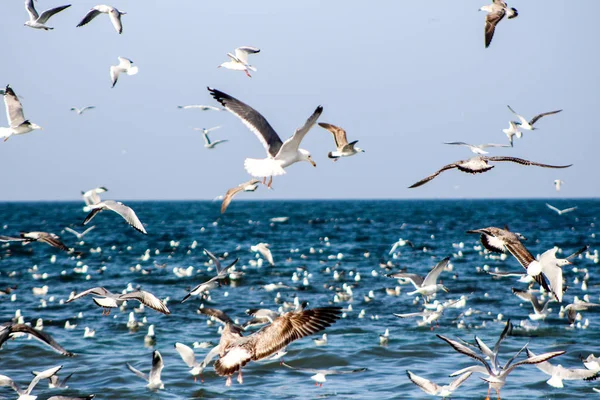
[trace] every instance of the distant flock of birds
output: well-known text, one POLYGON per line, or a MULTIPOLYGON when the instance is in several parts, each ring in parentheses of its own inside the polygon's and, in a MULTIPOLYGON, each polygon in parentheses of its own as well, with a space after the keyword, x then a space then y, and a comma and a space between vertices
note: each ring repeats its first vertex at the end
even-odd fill
MULTIPOLYGON (((250 324, 269 324, 251 335, 243 336, 247 326, 237 324, 221 310, 201 307, 198 311, 223 323, 220 343, 198 364, 191 348, 178 342, 175 346, 194 376, 199 376, 213 358, 219 357, 213 366, 218 375, 226 377, 226 385, 231 385, 232 376, 236 373, 238 382, 243 383, 242 368, 249 362, 275 356, 293 341, 322 331, 337 321, 342 313, 341 307, 305 308, 306 304, 298 304, 296 310, 282 314, 267 310, 252 310, 250 324)), ((295 163, 304 161, 316 166, 310 152, 299 147, 303 138, 317 122, 324 109, 319 105, 306 122, 284 142, 258 110, 219 90, 208 87, 209 92, 223 108, 201 105, 186 105, 178 108, 211 111, 226 110, 238 117, 247 128, 254 133, 265 148, 266 157, 261 159, 246 158, 243 166, 253 179, 227 190, 220 211, 225 212, 234 197, 241 192, 253 192, 262 184, 271 189, 273 177, 285 174, 285 169, 295 163)), ((568 369, 553 366, 547 361, 564 353, 559 351, 535 355, 525 346, 503 366, 498 362, 499 345, 513 327, 509 320, 493 350, 475 336, 475 345, 437 335, 455 350, 471 358, 480 364, 455 372, 456 380, 447 386, 440 386, 407 370, 409 379, 427 393, 443 397, 450 396, 472 373, 481 373, 488 384, 488 398, 492 389, 496 390, 498 397, 509 373, 517 367, 526 364, 536 364, 540 370, 552 376, 548 383, 559 387, 564 379, 596 379, 600 371, 599 361, 592 356, 586 360, 585 369, 568 369), (513 362, 524 350, 528 356, 525 360, 513 362)), ((523 236, 505 229, 489 227, 468 232, 481 235, 481 243, 488 251, 498 253, 510 252, 527 271, 516 275, 533 279, 558 302, 562 302, 563 292, 562 268, 587 249, 583 249, 564 259, 556 258, 556 248, 548 250, 537 261, 522 244, 523 236)), ((486 156, 488 147, 513 147, 513 137, 522 138, 522 130, 534 131, 540 118, 558 113, 563 110, 542 113, 528 120, 507 106, 519 121, 509 121, 509 128, 504 130, 510 144, 487 144, 473 145, 463 142, 449 142, 445 144, 468 147, 477 156, 446 165, 436 172, 409 187, 414 188, 425 184, 447 170, 453 169, 472 174, 487 172, 495 167, 489 162, 510 162, 522 165, 549 168, 566 168, 572 165, 550 165, 507 156, 486 156)), ((135 300, 163 314, 171 313, 166 305, 153 294, 142 290, 114 294, 103 287, 95 287, 73 295, 66 303, 91 295, 95 304, 103 309, 103 316, 128 301, 135 300)), ((88 224, 100 211, 114 211, 139 232, 147 234, 145 227, 131 208, 119 202, 99 198, 108 189, 99 187, 82 193, 88 214, 82 225, 88 224)), ((6 142, 11 136, 24 134, 43 128, 25 118, 21 101, 8 84, 3 92, 9 126, 0 129, 0 135, 6 142)), ((439 290, 447 289, 436 281, 450 261, 446 257, 425 277, 404 273, 391 274, 391 278, 410 281, 416 289, 409 295, 420 295, 427 301, 439 290)), ((0 325, 0 345, 10 338, 28 333, 66 356, 72 355, 45 333, 17 320, 0 325)), ((480 9, 487 12, 485 27, 485 47, 489 46, 498 23, 506 16, 511 20, 519 15, 517 10, 509 7, 503 0, 496 0, 480 9)), ((318 124, 333 134, 336 149, 327 154, 333 162, 365 151, 356 146, 357 140, 349 142, 345 130, 329 123, 318 124)), ((230 60, 218 66, 231 70, 242 71, 248 76, 258 70, 249 63, 248 57, 261 51, 257 48, 244 45, 227 54, 230 60)), ((217 275, 195 287, 183 298, 182 303, 194 296, 201 295, 218 286, 238 260, 223 268, 216 255, 204 250, 216 268, 217 275)), ((55 234, 44 232, 23 232, 18 236, 0 236, 2 242, 42 242, 64 251, 73 252, 55 234)), ((40 14, 36 11, 33 0, 24 0, 29 19, 24 25, 35 29, 52 30, 46 24, 51 17, 69 7, 65 5, 47 10, 40 14)), ((84 26, 101 14, 107 14, 119 35, 123 33, 122 16, 127 14, 112 6, 98 5, 90 10, 76 26, 84 26)), ((0 374, 0 385, 13 387, 21 399, 36 399, 30 392, 41 379, 57 380, 58 366, 38 373, 25 391, 9 378, 0 374)), ((128 364, 130 370, 147 381, 150 389, 164 388, 160 376, 163 366, 162 357, 158 351, 153 351, 151 372, 147 375, 128 364)), ((122 74, 134 75, 139 71, 130 59, 119 57, 119 64, 109 68, 113 88, 122 74)), ((436 305, 432 312, 426 308, 422 313, 396 314, 402 318, 420 316, 427 325, 435 322, 448 305, 436 305)), ((536 315, 545 315, 548 303, 542 306, 531 292, 512 289, 516 295, 532 303, 536 315)), ((365 369, 345 371, 302 369, 314 373, 313 379, 321 385, 328 374, 361 372, 365 369)), ((577 311, 600 305, 587 302, 576 302, 569 305, 569 320, 574 319, 577 311)), ((205 148, 212 149, 228 140, 211 141, 209 134, 219 127, 199 129, 205 137, 205 148)), ((258 250, 273 264, 267 245, 261 244, 258 250)), ((573 211, 576 207, 561 210, 547 203, 549 208, 561 215, 573 211)), ((95 106, 70 109, 81 115, 95 106)), ((66 228, 80 239, 94 227, 82 233, 66 228)), ((554 183, 558 192, 563 182, 558 178, 554 183)), ((387 331, 380 341, 387 343, 389 335, 387 331)), ((54 395, 55 400, 69 398, 54 395)))

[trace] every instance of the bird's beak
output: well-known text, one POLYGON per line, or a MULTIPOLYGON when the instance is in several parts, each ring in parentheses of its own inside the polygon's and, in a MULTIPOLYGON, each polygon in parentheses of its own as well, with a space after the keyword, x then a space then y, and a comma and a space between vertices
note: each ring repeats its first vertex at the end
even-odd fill
POLYGON ((311 159, 309 159, 309 162, 314 166, 312 167, 316 167, 316 163, 311 159))
POLYGON ((449 292, 448 288, 444 286, 442 286, 442 290, 446 292, 447 294, 449 292))

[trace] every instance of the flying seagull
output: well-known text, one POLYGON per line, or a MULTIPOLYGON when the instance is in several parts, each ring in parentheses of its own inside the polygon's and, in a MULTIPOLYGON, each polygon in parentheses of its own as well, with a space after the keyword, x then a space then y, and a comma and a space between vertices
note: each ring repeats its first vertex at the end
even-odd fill
POLYGON ((162 357, 159 351, 155 350, 152 355, 152 366, 149 375, 146 374, 138 370, 133 367, 128 363, 127 364, 128 369, 136 375, 141 378, 147 381, 148 383, 147 387, 152 390, 164 389, 164 385, 161 379, 161 372, 164 367, 162 357))
POLYGON ((559 179, 555 179, 554 182, 555 188, 557 192, 561 190, 561 186, 565 183, 561 180, 559 179))
MULTIPOLYGON (((563 380, 582 380, 589 381, 596 380, 600 375, 600 371, 583 368, 572 369, 563 367, 562 365, 552 365, 550 362, 546 361, 545 362, 537 363, 536 367, 546 374, 552 377, 546 381, 548 385, 558 388, 564 388, 563 380)), ((528 359, 537 356, 528 349, 526 349, 528 359)))
MULTIPOLYGON (((204 147, 208 149, 214 149, 215 147, 216 146, 221 143, 228 142, 228 140, 226 139, 211 141, 208 132, 203 132, 204 140, 205 142, 204 147)), ((204 131, 209 131, 207 130, 206 130, 204 131)))
POLYGON ((6 322, 1 324, 0 325, 0 346, 9 339, 24 333, 29 335, 32 337, 49 346, 62 355, 70 357, 74 355, 74 354, 68 351, 61 346, 48 334, 32 327, 26 324, 15 324, 11 322, 6 322))
POLYGON ((101 202, 99 195, 109 190, 105 187, 97 187, 86 191, 81 191, 81 194, 86 205, 82 210, 86 212, 90 212, 91 210, 90 206, 97 204, 101 202))
POLYGON ((270 244, 261 242, 256 245, 251 246, 251 251, 260 253, 263 258, 268 261, 271 266, 275 266, 274 261, 270 248, 270 244))
POLYGON ((176 351, 177 351, 186 365, 191 369, 189 373, 193 375, 195 383, 199 375, 203 383, 202 374, 207 365, 218 355, 219 351, 219 347, 215 346, 205 357, 202 363, 199 363, 196 359, 193 349, 186 345, 181 343, 176 343, 175 346, 176 351))
POLYGON ((552 115, 558 113, 562 111, 562 109, 543 113, 539 114, 535 116, 529 121, 528 121, 522 116, 518 114, 508 105, 507 106, 510 111, 521 121, 517 123, 521 129, 530 130, 534 130, 538 129, 533 126, 539 119, 543 117, 548 115, 552 115))
POLYGON ((567 305, 564 309, 567 313, 567 316, 569 324, 573 324, 577 318, 578 311, 585 311, 591 308, 600 307, 600 304, 586 302, 584 301, 575 301, 572 303, 567 305))
POLYGON ((507 135, 511 148, 513 145, 513 137, 517 135, 517 139, 522 137, 522 132, 518 130, 517 122, 513 121, 509 121, 509 128, 505 129, 503 129, 503 132, 507 135))
POLYGON ((46 10, 40 16, 35 8, 34 4, 34 0, 25 0, 25 8, 29 15, 29 20, 23 25, 36 29, 51 30, 55 28, 49 27, 45 25, 48 20, 54 15, 58 13, 71 6, 70 4, 46 10))
POLYGON ((407 294, 410 295, 419 294, 426 297, 429 297, 441 289, 447 292, 447 288, 442 284, 437 284, 438 277, 449 263, 449 257, 446 257, 435 265, 432 270, 428 273, 426 277, 422 277, 418 275, 409 273, 397 273, 388 275, 388 277, 399 279, 408 279, 412 283, 416 290, 407 294))
POLYGON ((218 68, 222 67, 227 69, 234 70, 244 71, 248 77, 251 77, 249 70, 255 71, 256 73, 257 69, 256 68, 248 64, 248 55, 253 54, 259 53, 260 49, 253 47, 245 46, 243 47, 236 48, 234 52, 236 54, 227 53, 227 55, 231 60, 223 63, 218 66, 218 68))
POLYGON ((198 109, 202 111, 224 111, 224 109, 217 107, 205 105, 187 105, 183 106, 177 106, 178 108, 183 109, 198 109))
POLYGON ((0 242, 6 242, 17 241, 25 243, 25 244, 33 242, 42 242, 59 249, 64 251, 69 252, 70 250, 65 244, 60 241, 60 237, 56 234, 45 232, 34 231, 32 232, 21 232, 20 237, 16 237, 0 236, 0 242))
POLYGON ((456 168, 460 171, 467 173, 474 174, 486 172, 495 167, 489 164, 489 162, 511 162, 528 166, 535 166, 547 168, 566 168, 571 166, 572 164, 560 166, 544 164, 513 157, 499 156, 476 156, 466 160, 461 160, 443 167, 433 174, 408 187, 413 188, 421 186, 430 181, 446 170, 456 168))
POLYGON ((354 145, 358 142, 358 140, 348 143, 345 130, 337 126, 326 123, 319 123, 319 126, 327 130, 333 134, 337 150, 333 152, 328 152, 328 157, 336 161, 341 157, 348 157, 356 154, 360 152, 364 152, 364 150, 354 145))
POLYGON ((75 107, 73 107, 69 110, 74 111, 79 115, 82 115, 85 111, 90 110, 95 108, 95 106, 87 106, 80 109, 75 107))
POLYGON ((205 254, 212 260, 215 266, 217 273, 218 274, 207 281, 200 284, 196 286, 182 299, 182 303, 189 299, 193 295, 198 295, 218 286, 220 280, 224 279, 228 274, 228 270, 236 264, 240 260, 236 258, 230 265, 223 268, 220 261, 216 256, 206 249, 204 249, 205 254))
MULTIPOLYGON (((49 380, 48 384, 49 388, 68 388, 67 383, 68 380, 72 377, 73 373, 67 375, 64 379, 60 379, 58 375, 56 374, 53 375, 47 378, 49 380)), ((36 376, 42 373, 43 372, 36 371, 32 371, 32 375, 36 376)))
POLYGON ((95 228, 95 226, 93 226, 80 233, 80 232, 75 231, 75 230, 68 227, 65 227, 65 230, 70 233, 71 233, 76 236, 78 240, 80 240, 89 232, 95 228))
POLYGON ((41 380, 46 379, 57 373, 62 367, 62 365, 60 366, 54 367, 41 372, 35 376, 25 391, 15 382, 9 377, 4 375, 0 375, 0 386, 9 386, 19 394, 18 400, 34 400, 38 397, 31 395, 31 392, 40 381, 41 380))
POLYGON ((285 363, 285 362, 280 363, 286 367, 297 371, 306 372, 315 374, 309 378, 315 381, 315 386, 319 386, 322 387, 323 383, 327 381, 326 376, 331 375, 338 375, 358 373, 367 371, 367 368, 361 368, 349 370, 316 369, 295 367, 285 363))
MULTIPOLYGON (((589 246, 584 246, 569 256, 563 259, 556 258, 556 253, 559 247, 555 247, 543 253, 536 262, 539 264, 539 269, 548 280, 552 291, 555 295, 558 302, 562 302, 563 292, 563 274, 562 267, 572 264, 571 260, 572 260, 587 250, 589 246)), ((527 270, 531 270, 534 266, 530 265, 527 270)), ((534 273, 537 272, 534 267, 534 273)))
POLYGON ((132 66, 133 62, 129 59, 118 56, 119 64, 115 66, 110 66, 110 75, 113 89, 116 84, 121 73, 125 73, 128 75, 134 75, 138 73, 138 66, 132 66))
POLYGON ((99 203, 88 206, 91 210, 82 225, 88 224, 100 211, 109 210, 119 214, 122 218, 126 220, 128 224, 138 231, 146 235, 147 233, 143 225, 133 210, 129 207, 120 202, 110 200, 106 200, 99 203))
POLYGON ((94 295, 93 300, 98 306, 103 308, 103 315, 110 315, 110 309, 118 307, 125 301, 135 300, 154 310, 164 314, 170 314, 170 311, 161 300, 151 293, 143 290, 138 290, 121 294, 116 294, 109 291, 103 287, 95 287, 84 291, 72 297, 66 301, 66 304, 88 295, 94 295))
POLYGON ((529 314, 529 318, 534 321, 539 320, 544 320, 549 314, 548 306, 550 302, 555 300, 552 298, 548 298, 542 305, 536 296, 527 290, 523 290, 512 288, 512 292, 518 297, 523 300, 531 303, 533 307, 534 312, 533 314, 529 314))
POLYGON ((208 128, 192 128, 197 131, 201 131, 202 133, 206 135, 213 131, 221 128, 221 126, 214 126, 216 127, 208 128))
POLYGON ((450 397, 454 391, 456 391, 460 385, 461 385, 471 376, 472 372, 467 372, 461 375, 456 379, 448 385, 440 386, 426 379, 416 375, 411 372, 407 370, 406 372, 409 379, 422 390, 426 393, 431 395, 435 395, 444 398, 450 397))
POLYGON ((342 311, 340 307, 324 307, 299 311, 288 312, 275 319, 273 323, 248 336, 242 336, 243 329, 234 323, 226 314, 221 311, 209 308, 199 308, 199 312, 216 318, 225 324, 219 344, 219 358, 214 365, 214 369, 219 376, 227 376, 226 386, 231 386, 231 377, 234 373, 239 371, 237 381, 243 383, 242 369, 248 362, 261 360, 277 352, 294 341, 319 332, 330 326, 339 319, 342 311))
POLYGON ((225 213, 226 210, 233 199, 238 193, 242 192, 253 192, 257 190, 260 181, 256 179, 252 179, 248 181, 228 190, 225 195, 221 207, 221 214, 225 213))
POLYGON ((512 147, 512 145, 495 144, 493 143, 485 144, 473 145, 463 142, 446 142, 443 144, 454 145, 458 145, 468 147, 473 153, 482 155, 484 154, 488 154, 488 152, 482 149, 485 149, 483 148, 496 147, 512 147))
POLYGON ((283 142, 265 118, 258 112, 246 104, 218 90, 209 87, 208 89, 212 96, 228 110, 239 118, 259 139, 267 152, 267 159, 246 159, 244 165, 247 172, 256 177, 262 177, 265 183, 266 177, 271 176, 268 186, 270 189, 273 176, 285 174, 285 168, 299 161, 306 161, 316 166, 309 152, 298 147, 304 137, 317 121, 323 110, 322 106, 318 107, 301 128, 297 129, 292 137, 283 142))
POLYGON ((492 4, 487 5, 480 8, 479 11, 487 11, 485 26, 485 47, 488 48, 491 43, 497 24, 507 15, 509 20, 518 16, 518 11, 514 8, 509 8, 507 4, 504 0, 493 0, 492 4))
POLYGON ((28 133, 34 130, 41 130, 42 128, 36 124, 26 120, 24 116, 22 104, 13 90, 8 84, 4 91, 4 100, 9 127, 0 127, 0 137, 4 137, 4 141, 8 140, 11 135, 19 135, 28 133))
POLYGON ((566 213, 571 212, 577 209, 577 206, 564 209, 559 209, 547 203, 546 202, 546 206, 550 209, 554 211, 559 215, 562 215, 566 213))
POLYGON ((80 27, 87 24, 91 21, 96 17, 102 13, 108 14, 113 25, 116 31, 120 34, 122 33, 123 29, 121 20, 121 16, 126 14, 126 12, 121 11, 114 7, 106 5, 97 5, 90 10, 79 23, 76 27, 80 27))

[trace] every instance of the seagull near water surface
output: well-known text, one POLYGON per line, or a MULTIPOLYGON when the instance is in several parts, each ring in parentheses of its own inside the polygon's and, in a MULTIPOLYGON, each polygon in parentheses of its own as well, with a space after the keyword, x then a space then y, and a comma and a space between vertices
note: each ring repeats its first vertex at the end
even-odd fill
POLYGON ((286 173, 284 169, 293 164, 300 161, 306 161, 317 167, 310 154, 307 150, 299 148, 302 139, 315 124, 324 109, 319 105, 303 126, 297 129, 292 137, 283 142, 275 131, 264 117, 250 106, 219 90, 208 87, 210 94, 229 111, 236 116, 256 135, 267 151, 267 159, 246 159, 244 165, 247 172, 255 177, 264 178, 262 183, 266 183, 266 177, 271 177, 267 187, 271 187, 273 176, 282 175, 286 173))
POLYGON ((257 190, 260 183, 260 181, 256 179, 252 179, 248 181, 228 190, 225 195, 221 207, 221 214, 225 213, 226 210, 233 199, 238 193, 242 192, 253 192, 257 190))

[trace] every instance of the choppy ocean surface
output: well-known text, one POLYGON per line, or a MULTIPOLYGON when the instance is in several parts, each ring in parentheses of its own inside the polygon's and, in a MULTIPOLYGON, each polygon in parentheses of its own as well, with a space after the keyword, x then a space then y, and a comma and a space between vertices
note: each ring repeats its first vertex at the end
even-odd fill
MULTIPOLYGON (((369 201, 315 201, 251 202, 235 200, 223 217, 216 202, 128 202, 146 226, 149 235, 140 235, 115 214, 104 211, 90 223, 96 227, 79 242, 64 226, 83 231, 83 203, 0 203, 0 235, 17 235, 21 231, 44 231, 57 233, 68 246, 84 253, 78 259, 42 243, 0 245, 0 290, 17 285, 15 302, 7 295, 0 296, 0 321, 8 321, 19 308, 28 323, 43 317, 44 331, 77 356, 66 358, 35 341, 22 337, 6 343, 0 351, 0 374, 7 375, 25 387, 31 379, 31 371, 63 365, 60 377, 73 373, 67 390, 51 389, 43 381, 32 391, 41 399, 60 394, 82 395, 95 393, 98 399, 193 399, 197 398, 276 399, 304 398, 403 399, 429 397, 407 379, 406 369, 440 384, 450 383, 449 373, 475 363, 456 352, 434 335, 439 334, 472 341, 475 333, 492 347, 509 317, 515 324, 514 334, 503 343, 500 359, 504 362, 526 343, 535 354, 566 349, 567 353, 552 362, 572 367, 582 367, 579 355, 600 354, 600 310, 585 311, 581 325, 589 318, 588 329, 569 328, 567 321, 558 317, 559 303, 550 304, 554 312, 544 321, 529 321, 539 328, 527 332, 517 327, 533 310, 510 292, 512 287, 527 288, 513 278, 497 279, 476 270, 484 265, 506 271, 524 270, 510 254, 505 260, 487 258, 480 252, 479 236, 466 234, 467 229, 506 225, 527 237, 526 246, 535 255, 558 245, 565 256, 588 244, 591 252, 599 249, 600 200, 548 200, 559 208, 578 206, 576 211, 561 216, 546 207, 544 200, 369 201), (207 317, 196 313, 199 304, 221 309, 244 322, 246 308, 279 308, 274 299, 279 291, 282 301, 291 302, 295 296, 310 302, 309 308, 336 304, 353 310, 327 330, 328 345, 316 347, 311 336, 290 344, 284 361, 298 367, 351 369, 365 367, 369 370, 358 374, 330 376, 322 387, 315 387, 309 374, 288 369, 276 362, 252 362, 244 368, 245 384, 225 387, 225 380, 207 367, 204 383, 195 382, 174 348, 174 343, 219 342, 218 324, 207 325, 207 317), (425 275, 436 262, 450 255, 452 268, 440 276, 450 293, 437 293, 440 301, 469 296, 465 308, 447 310, 436 328, 417 327, 417 319, 399 319, 392 314, 420 311, 408 294, 413 286, 402 284, 400 296, 389 296, 385 290, 399 284, 384 274, 405 270, 425 275), (126 328, 129 313, 140 304, 130 303, 125 311, 116 310, 106 317, 89 297, 67 304, 60 304, 71 292, 101 286, 118 293, 131 283, 168 300, 171 315, 162 315, 148 308, 135 316, 148 322, 135 333, 126 328), (203 247, 230 260, 240 257, 237 269, 245 272, 243 278, 211 291, 209 300, 193 299, 183 304, 179 303, 189 288, 209 278, 203 247), (146 373, 150 369, 152 349, 160 350, 165 366, 161 376, 166 388, 154 393, 125 367, 127 362, 146 373), (260 242, 270 243, 276 266, 256 266, 257 256, 249 247, 260 242), (335 290, 345 283, 352 286, 352 299, 334 304, 335 290), (143 346, 148 325, 155 324, 156 343, 153 349, 143 346), (400 238, 411 240, 416 248, 399 247, 395 256, 389 254, 392 244, 400 238), (262 285, 280 282, 292 288, 269 292, 262 285), (291 279, 294 272, 305 270, 309 285, 291 279), (172 269, 192 267, 194 272, 188 277, 178 277, 172 269), (32 295, 33 287, 49 286, 46 296, 32 295), (389 345, 379 345, 379 335, 389 328, 389 345), (97 331, 94 338, 82 337, 86 326, 97 331), (270 222, 272 217, 288 217, 286 222, 270 222), (63 329, 66 321, 78 326, 73 330, 63 329), (374 295, 371 301, 364 301, 370 290, 374 295), (458 329, 457 321, 463 320, 466 328, 458 329), (469 308, 476 310, 468 315, 459 316, 469 308), (379 265, 389 261, 393 265, 387 269, 379 265), (342 274, 334 280, 334 271, 342 274)), ((548 377, 532 365, 514 370, 502 391, 502 398, 585 399, 598 396, 593 390, 600 382, 566 381, 563 390, 545 384, 548 377)), ((567 287, 564 304, 588 294, 592 302, 600 302, 600 272, 593 258, 581 257, 564 270, 567 287), (586 291, 581 290, 585 269, 590 272, 586 291)), ((482 399, 487 394, 487 384, 474 374, 452 397, 459 399, 482 399)), ((0 397, 16 398, 11 388, 0 388, 0 397)), ((197 358, 202 359, 208 349, 195 349, 197 358)))

